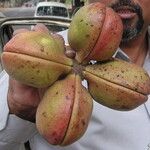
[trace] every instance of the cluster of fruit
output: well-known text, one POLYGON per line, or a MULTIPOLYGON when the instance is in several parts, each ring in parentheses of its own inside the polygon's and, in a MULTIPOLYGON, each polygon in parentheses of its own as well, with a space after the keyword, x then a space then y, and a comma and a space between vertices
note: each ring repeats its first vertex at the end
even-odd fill
POLYGON ((5 46, 2 58, 3 66, 9 75, 19 81, 25 84, 39 88, 43 88, 48 87, 37 109, 36 118, 36 122, 37 128, 42 136, 50 143, 56 145, 67 145, 72 143, 79 139, 86 131, 92 113, 93 103, 93 99, 99 103, 110 108, 118 110, 130 110, 135 108, 143 103, 147 100, 147 96, 150 92, 150 79, 147 73, 142 68, 130 63, 112 57, 119 45, 121 40, 123 27, 121 20, 117 14, 111 9, 102 4, 97 2, 85 6, 80 9, 73 18, 68 31, 68 41, 73 55, 65 55, 66 47, 63 38, 56 34, 50 34, 46 32, 29 31, 16 34, 5 46), (88 88, 86 89, 82 84, 83 79, 87 80, 88 88), (97 62, 94 64, 88 63, 92 60, 97 62))

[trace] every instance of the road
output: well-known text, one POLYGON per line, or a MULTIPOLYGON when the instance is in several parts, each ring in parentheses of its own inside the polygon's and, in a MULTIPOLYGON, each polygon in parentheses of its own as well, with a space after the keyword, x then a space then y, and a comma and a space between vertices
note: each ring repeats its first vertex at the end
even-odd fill
POLYGON ((19 7, 15 8, 10 8, 0 9, 1 12, 7 17, 26 17, 33 16, 34 15, 35 7, 27 7, 29 8, 23 7, 19 7))

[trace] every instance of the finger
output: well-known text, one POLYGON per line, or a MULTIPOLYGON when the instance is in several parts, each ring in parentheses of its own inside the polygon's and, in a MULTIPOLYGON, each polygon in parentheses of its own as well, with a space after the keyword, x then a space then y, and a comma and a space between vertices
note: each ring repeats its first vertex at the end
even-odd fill
POLYGON ((44 88, 38 89, 39 93, 40 100, 42 100, 44 93, 45 95, 46 89, 47 91, 49 87, 44 88))
POLYGON ((32 31, 36 31, 41 32, 48 34, 52 34, 51 33, 47 27, 43 24, 41 23, 39 23, 35 25, 32 29, 32 31))
POLYGON ((69 45, 65 45, 66 50, 65 51, 65 55, 70 58, 73 59, 75 58, 76 54, 74 50, 72 49, 71 48, 69 45))
POLYGON ((13 32, 13 36, 17 35, 17 34, 29 31, 28 29, 22 28, 23 29, 18 29, 13 32))
POLYGON ((9 82, 9 91, 14 98, 15 99, 21 103, 27 104, 35 107, 39 104, 40 100, 39 93, 38 94, 38 89, 34 87, 33 87, 23 84, 20 82, 13 79, 10 79, 9 82))
POLYGON ((16 89, 17 90, 22 89, 20 90, 25 90, 30 88, 34 88, 33 87, 26 85, 14 79, 10 78, 9 79, 9 84, 11 88, 11 86, 15 87, 16 89), (14 86, 14 85, 15 85, 16 86, 14 86))

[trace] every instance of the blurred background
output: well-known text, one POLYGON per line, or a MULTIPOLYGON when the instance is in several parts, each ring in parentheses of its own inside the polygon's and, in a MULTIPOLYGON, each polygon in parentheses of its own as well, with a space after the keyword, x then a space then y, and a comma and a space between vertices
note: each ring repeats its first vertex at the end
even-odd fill
POLYGON ((70 16, 71 19, 73 13, 74 14, 80 7, 84 6, 85 2, 86 4, 86 0, 0 0, 0 12, 4 14, 7 17, 14 17, 31 16, 29 17, 34 16, 34 14, 36 7, 39 2, 52 2, 50 1, 59 2, 65 4, 68 9, 70 16))

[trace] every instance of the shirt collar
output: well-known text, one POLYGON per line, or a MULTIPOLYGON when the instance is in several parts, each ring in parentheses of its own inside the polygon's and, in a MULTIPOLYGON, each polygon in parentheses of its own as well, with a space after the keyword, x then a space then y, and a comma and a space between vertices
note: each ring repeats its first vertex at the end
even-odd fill
POLYGON ((119 48, 118 48, 116 52, 113 56, 113 57, 124 60, 124 61, 131 62, 131 61, 127 54, 124 52, 119 48))

